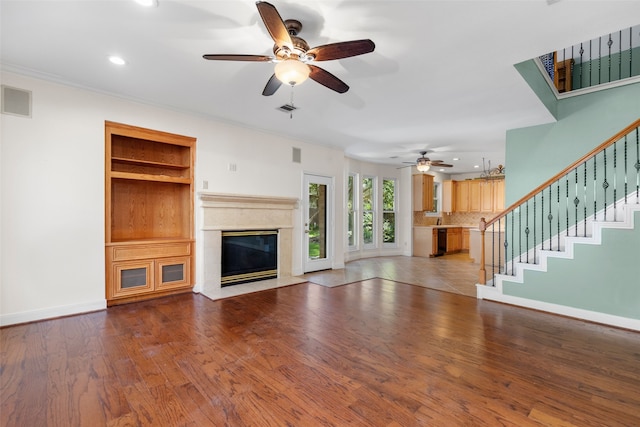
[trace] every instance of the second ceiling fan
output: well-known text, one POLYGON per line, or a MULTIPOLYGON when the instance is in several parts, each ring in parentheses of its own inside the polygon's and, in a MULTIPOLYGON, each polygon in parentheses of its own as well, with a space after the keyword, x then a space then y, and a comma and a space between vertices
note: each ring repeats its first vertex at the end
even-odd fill
MULTIPOLYGON (((427 153, 427 151, 421 151, 420 153, 421 157, 417 158, 415 163, 411 161, 411 164, 415 164, 418 171, 422 172, 426 172, 432 167, 453 167, 453 165, 444 163, 442 160, 432 160, 425 156, 427 153)), ((410 163, 408 162, 402 162, 405 163, 410 163)))
POLYGON ((209 60, 243 61, 254 62, 276 62, 275 71, 264 88, 262 95, 267 96, 273 95, 283 82, 292 86, 299 84, 308 77, 328 88, 343 94, 349 90, 349 86, 337 77, 325 70, 311 63, 315 61, 335 60, 369 53, 374 51, 375 45, 371 40, 367 39, 333 43, 311 48, 304 39, 297 36, 303 25, 298 20, 289 20, 283 21, 276 8, 268 2, 258 1, 256 5, 263 21, 274 42, 273 51, 275 55, 225 54, 204 54, 203 58, 209 60))

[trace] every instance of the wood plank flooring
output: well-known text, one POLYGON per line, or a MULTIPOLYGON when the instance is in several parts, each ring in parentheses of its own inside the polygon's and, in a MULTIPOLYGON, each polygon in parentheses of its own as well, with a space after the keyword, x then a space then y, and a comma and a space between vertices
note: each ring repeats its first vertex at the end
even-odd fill
POLYGON ((104 311, 1 329, 1 426, 391 426, 640 426, 640 334, 383 279, 372 279, 333 288, 307 283, 214 301, 197 294, 176 296, 110 308, 104 311))

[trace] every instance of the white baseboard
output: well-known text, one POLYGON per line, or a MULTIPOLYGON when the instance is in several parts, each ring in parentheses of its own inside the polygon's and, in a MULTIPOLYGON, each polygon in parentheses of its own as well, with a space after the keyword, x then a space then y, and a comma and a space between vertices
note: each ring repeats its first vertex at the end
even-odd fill
POLYGON ((106 309, 106 299, 96 301, 62 306, 52 307, 36 310, 26 311, 17 313, 5 314, 0 315, 0 326, 5 326, 36 321, 49 319, 59 317, 79 314, 106 309))
POLYGON ((502 294, 493 288, 482 285, 477 285, 478 289, 478 298, 538 310, 593 322, 633 330, 640 331, 640 319, 634 319, 603 313, 540 301, 502 294), (482 287, 487 289, 480 289, 482 287))

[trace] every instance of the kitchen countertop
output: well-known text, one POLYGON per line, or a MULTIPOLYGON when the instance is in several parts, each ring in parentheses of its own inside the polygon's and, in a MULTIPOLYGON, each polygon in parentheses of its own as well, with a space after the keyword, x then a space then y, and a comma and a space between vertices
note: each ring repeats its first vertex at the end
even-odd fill
POLYGON ((477 229, 479 225, 471 225, 465 224, 467 225, 415 225, 412 227, 417 228, 460 228, 477 229))

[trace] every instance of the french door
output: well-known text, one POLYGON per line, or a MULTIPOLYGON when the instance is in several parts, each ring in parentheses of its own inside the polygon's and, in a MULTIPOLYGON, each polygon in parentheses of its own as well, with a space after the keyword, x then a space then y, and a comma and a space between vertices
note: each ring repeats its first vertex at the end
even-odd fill
POLYGON ((333 231, 331 217, 333 196, 332 192, 333 180, 328 177, 304 174, 304 181, 304 210, 304 241, 303 246, 305 251, 304 272, 309 272, 328 269, 332 266, 331 246, 333 231))

